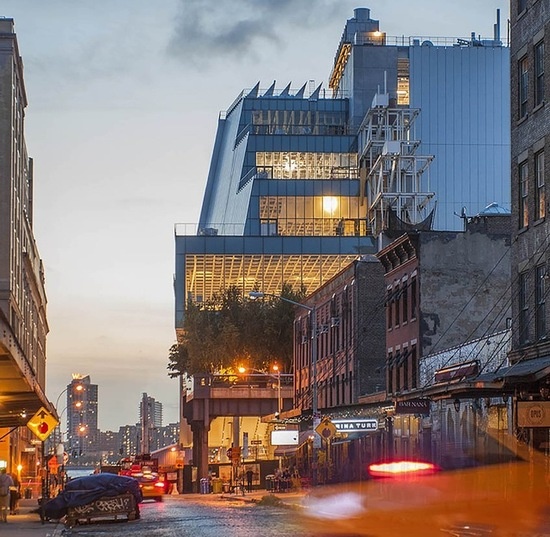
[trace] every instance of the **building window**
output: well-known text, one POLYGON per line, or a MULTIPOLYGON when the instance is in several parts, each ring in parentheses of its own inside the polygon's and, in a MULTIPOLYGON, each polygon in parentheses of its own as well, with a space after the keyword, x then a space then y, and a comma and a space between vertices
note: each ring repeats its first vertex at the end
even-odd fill
POLYGON ((544 42, 542 41, 536 45, 534 50, 535 54, 534 76, 535 78, 535 106, 543 104, 544 100, 544 42))
POLYGON ((409 288, 408 283, 406 280, 404 283, 403 281, 402 294, 402 307, 403 323, 406 323, 408 320, 408 296, 409 288))
POLYGON ((404 358, 402 358, 403 364, 403 390, 405 390, 409 389, 409 358, 410 354, 407 348, 403 348, 403 354, 404 358))
POLYGON ((331 180, 335 179, 346 180, 358 178, 358 158, 356 153, 295 152, 256 152, 256 167, 269 177, 273 179, 286 180, 302 179, 307 180, 331 180))
POLYGON ((262 234, 293 236, 365 236, 367 232, 366 221, 360 218, 359 202, 357 198, 342 196, 260 196, 259 201, 259 212, 262 234), (270 223, 271 227, 267 227, 266 222, 270 223))
POLYGON ((411 319, 415 319, 417 316, 417 280, 416 275, 411 278, 410 287, 411 309, 411 319))
POLYGON ((521 273, 519 276, 519 288, 518 292, 519 302, 519 343, 524 344, 528 342, 529 331, 528 333, 529 319, 528 294, 528 284, 527 273, 521 273))
POLYGON ((401 374, 402 368, 400 364, 401 358, 401 352, 400 350, 396 350, 394 357, 395 369, 395 392, 399 392, 401 389, 401 374))
POLYGON ((521 119, 527 115, 528 87, 528 61, 526 56, 519 60, 519 118, 521 119))
POLYGON ((545 217, 545 188, 544 165, 544 151, 541 151, 535 154, 535 177, 536 181, 535 196, 536 196, 535 203, 535 219, 540 219, 545 217))
POLYGON ((397 92, 397 105, 409 105, 410 101, 410 81, 409 58, 398 58, 397 92))
POLYGON ((394 288, 395 296, 394 300, 395 306, 395 326, 399 326, 399 325, 401 321, 400 316, 400 310, 401 302, 400 298, 401 290, 399 285, 398 285, 394 288))
POLYGON ((519 166, 519 202, 518 206, 519 212, 519 227, 522 228, 528 226, 528 170, 527 161, 523 161, 519 166))
POLYGON ((546 270, 546 265, 540 265, 536 267, 535 296, 536 309, 535 312, 535 319, 536 339, 539 340, 546 337, 546 328, 545 305, 545 292, 546 270))
POLYGON ((390 287, 387 291, 387 299, 386 303, 387 317, 387 327, 388 329, 392 329, 393 325, 393 292, 391 288, 390 287))
POLYGON ((413 389, 418 387, 418 362, 416 345, 413 345, 411 349, 411 388, 413 389))
POLYGON ((394 369, 392 364, 393 358, 392 352, 388 353, 387 361, 388 367, 388 375, 387 379, 388 385, 388 393, 393 393, 393 373, 394 369))
POLYGON ((518 5, 517 3, 518 9, 518 14, 523 12, 526 8, 527 4, 527 0, 518 0, 518 5))

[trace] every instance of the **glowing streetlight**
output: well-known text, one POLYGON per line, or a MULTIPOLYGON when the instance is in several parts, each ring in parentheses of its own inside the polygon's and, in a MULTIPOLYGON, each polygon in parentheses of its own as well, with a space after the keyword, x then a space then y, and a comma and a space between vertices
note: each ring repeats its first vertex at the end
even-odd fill
POLYGON ((277 379, 278 399, 278 417, 280 417, 282 409, 281 390, 281 374, 279 366, 276 364, 272 366, 273 371, 275 371, 277 375, 277 379))

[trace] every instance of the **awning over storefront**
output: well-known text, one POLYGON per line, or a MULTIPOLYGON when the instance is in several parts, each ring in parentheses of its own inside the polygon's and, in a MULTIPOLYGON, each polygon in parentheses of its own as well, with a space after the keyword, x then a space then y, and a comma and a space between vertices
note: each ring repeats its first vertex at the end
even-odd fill
POLYGON ((377 433, 385 429, 379 428, 374 431, 351 432, 339 434, 331 439, 331 445, 335 445, 342 444, 354 441, 367 436, 373 436, 373 434, 377 433))
POLYGON ((480 375, 477 379, 486 382, 503 382, 508 384, 512 383, 523 382, 527 383, 531 382, 535 382, 549 375, 550 373, 550 356, 520 361, 508 367, 498 370, 494 372, 480 375))
MULTIPOLYGON (((468 378, 457 379, 447 382, 440 382, 421 390, 422 396, 439 397, 450 397, 454 396, 471 397, 485 397, 496 396, 511 392, 520 383, 526 384, 539 381, 550 374, 550 356, 519 361, 510 366, 498 369, 492 372, 484 373, 468 378)), ((411 397, 418 397, 420 392, 416 391, 411 397)))

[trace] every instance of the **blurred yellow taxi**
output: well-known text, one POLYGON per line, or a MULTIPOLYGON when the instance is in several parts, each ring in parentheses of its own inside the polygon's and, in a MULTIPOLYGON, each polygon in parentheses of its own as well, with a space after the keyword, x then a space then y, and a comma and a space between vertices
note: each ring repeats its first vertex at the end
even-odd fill
POLYGON ((462 469, 444 470, 429 462, 417 461, 383 461, 368 468, 371 479, 363 482, 316 489, 308 496, 305 510, 306 528, 318 536, 333 535, 384 537, 425 537, 449 535, 456 536, 529 537, 550 536, 550 499, 548 477, 549 459, 517 443, 512 461, 462 469))
POLYGON ((159 502, 163 500, 163 496, 166 491, 165 482, 161 480, 159 474, 155 472, 139 472, 131 474, 139 483, 144 500, 149 499, 153 499, 159 502))

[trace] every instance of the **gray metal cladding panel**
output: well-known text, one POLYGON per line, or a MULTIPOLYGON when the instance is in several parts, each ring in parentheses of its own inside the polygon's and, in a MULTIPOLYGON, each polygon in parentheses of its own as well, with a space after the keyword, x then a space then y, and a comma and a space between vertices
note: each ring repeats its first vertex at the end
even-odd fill
POLYGON ((358 180, 269 180, 265 181, 256 181, 252 191, 252 195, 267 196, 280 196, 289 197, 309 195, 339 195, 348 197, 351 196, 355 197, 359 195, 359 190, 360 186, 358 180))
POLYGON ((357 141, 355 136, 317 136, 305 135, 300 137, 283 135, 254 135, 249 138, 254 140, 250 147, 254 147, 255 152, 266 151, 292 151, 327 152, 345 153, 357 151, 357 141), (299 139, 299 144, 303 149, 298 149, 293 141, 294 138, 299 139))
POLYGON ((262 237, 258 236, 250 237, 206 236, 176 236, 176 254, 216 254, 273 253, 325 254, 334 253, 346 254, 376 252, 376 245, 373 237, 262 237))
POLYGON ((495 202, 510 210, 510 128, 509 49, 501 47, 410 47, 410 74, 411 106, 421 110, 416 126, 416 138, 422 141, 419 154, 433 154, 435 158, 430 168, 430 190, 435 192, 438 203, 435 225, 435 229, 446 230, 462 229, 463 222, 453 214, 465 206, 468 215, 476 214, 490 203, 495 202))

